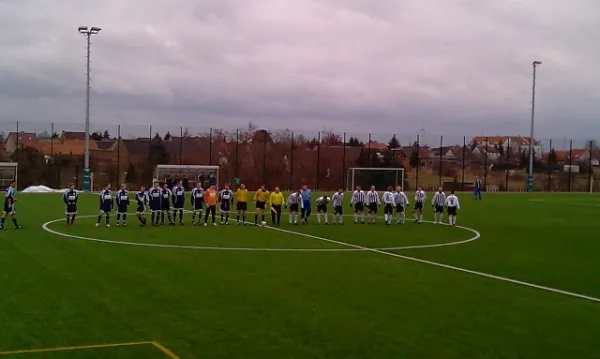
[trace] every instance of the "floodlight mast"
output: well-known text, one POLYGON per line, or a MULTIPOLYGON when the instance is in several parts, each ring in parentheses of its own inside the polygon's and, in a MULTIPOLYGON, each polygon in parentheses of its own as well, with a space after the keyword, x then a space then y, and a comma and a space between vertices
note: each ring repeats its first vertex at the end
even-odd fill
POLYGON ((86 37, 86 99, 85 122, 85 145, 84 168, 83 191, 92 191, 91 187, 89 161, 89 143, 90 121, 90 57, 91 35, 98 34, 102 29, 98 27, 93 27, 89 28, 86 26, 80 26, 77 31, 86 37))
POLYGON ((533 68, 532 87, 532 96, 531 119, 531 124, 529 144, 529 163, 528 180, 528 184, 527 188, 528 192, 533 192, 533 173, 534 153, 533 149, 534 133, 535 106, 536 82, 536 68, 543 63, 537 60, 532 63, 533 68))

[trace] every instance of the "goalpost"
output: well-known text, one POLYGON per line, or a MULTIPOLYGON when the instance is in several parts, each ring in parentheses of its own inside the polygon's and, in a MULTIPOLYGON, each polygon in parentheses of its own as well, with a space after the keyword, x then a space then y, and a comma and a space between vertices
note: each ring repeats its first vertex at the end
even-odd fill
POLYGON ((195 187, 197 182, 201 182, 203 187, 207 187, 211 185, 219 185, 219 166, 197 165, 157 165, 154 171, 153 182, 164 182, 168 176, 172 179, 176 177, 180 179, 187 179, 189 183, 188 187, 190 188, 195 187))
POLYGON ((360 186, 364 190, 368 190, 372 184, 377 187, 375 188, 380 191, 384 190, 389 186, 394 186, 392 187, 400 186, 404 189, 404 168, 348 168, 347 185, 347 191, 353 191, 356 186, 360 186))
POLYGON ((0 189, 3 189, 7 187, 12 180, 17 181, 18 163, 10 162, 0 162, 0 189))

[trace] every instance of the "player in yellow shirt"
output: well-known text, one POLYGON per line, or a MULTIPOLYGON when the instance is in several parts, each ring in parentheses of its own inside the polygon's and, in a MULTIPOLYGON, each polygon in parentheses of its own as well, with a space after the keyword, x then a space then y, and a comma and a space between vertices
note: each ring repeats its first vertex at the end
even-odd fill
POLYGON ((283 195, 280 191, 279 187, 275 187, 274 192, 270 196, 269 203, 271 207, 271 212, 273 226, 274 225, 280 226, 280 221, 282 210, 283 205, 285 204, 285 200, 283 195))
POLYGON ((243 224, 244 226, 246 223, 246 216, 248 197, 249 196, 248 191, 243 183, 242 183, 236 191, 235 196, 235 200, 237 208, 237 225, 243 224), (242 222, 240 222, 240 213, 242 216, 242 222))
POLYGON ((262 222, 264 222, 265 218, 264 212, 270 195, 269 191, 267 191, 265 185, 262 185, 260 189, 256 192, 254 196, 254 200, 256 208, 256 212, 254 220, 255 225, 258 225, 258 219, 259 213, 262 217, 262 222))

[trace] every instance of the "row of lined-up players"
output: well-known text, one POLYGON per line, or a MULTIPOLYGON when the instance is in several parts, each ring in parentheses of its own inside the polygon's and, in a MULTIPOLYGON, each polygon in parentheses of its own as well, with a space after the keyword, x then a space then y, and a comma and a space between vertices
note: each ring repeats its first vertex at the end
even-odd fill
MULTIPOLYGON (((213 185, 205 191, 199 183, 190 195, 192 210, 192 225, 201 224, 202 211, 205 206, 204 225, 208 224, 209 215, 212 217, 212 224, 216 225, 216 207, 218 203, 221 214, 221 223, 228 224, 230 212, 234 203, 234 197, 237 204, 237 224, 245 224, 248 198, 248 192, 243 183, 234 195, 227 184, 219 194, 213 185)), ((179 214, 179 223, 183 225, 183 215, 185 203, 185 190, 180 181, 171 191, 165 183, 162 187, 157 183, 148 192, 143 185, 136 194, 137 208, 136 213, 141 225, 146 226, 146 209, 150 207, 152 226, 164 225, 166 215, 169 225, 174 225, 179 214)), ((406 195, 398 186, 394 192, 391 186, 384 193, 381 200, 374 186, 365 193, 358 185, 352 196, 350 205, 354 210, 354 223, 365 223, 365 208, 368 216, 368 223, 375 223, 378 209, 383 201, 384 220, 387 225, 391 224, 396 211, 396 224, 405 223, 405 208, 409 203, 406 195)), ((302 210, 302 223, 307 224, 311 211, 311 192, 306 186, 291 194, 286 201, 277 186, 272 194, 263 186, 255 193, 254 200, 257 207, 253 224, 258 225, 258 216, 262 216, 261 224, 265 225, 265 208, 270 207, 273 225, 279 225, 283 207, 289 208, 289 224, 298 224, 298 211, 302 210)), ((128 208, 130 202, 127 187, 123 184, 113 199, 110 183, 100 192, 100 212, 95 226, 100 224, 102 217, 106 216, 106 225, 110 226, 110 215, 116 197, 117 211, 117 226, 126 224, 128 208)), ((444 208, 447 208, 450 225, 456 225, 456 216, 460 206, 458 199, 453 190, 447 197, 440 187, 432 199, 432 205, 435 210, 434 223, 442 223, 444 208)), ((328 224, 327 206, 332 201, 334 209, 333 222, 339 217, 339 223, 343 225, 343 215, 342 204, 344 196, 343 188, 339 190, 330 197, 324 195, 316 200, 318 224, 324 216, 324 223, 328 224)), ((72 184, 64 196, 66 206, 67 226, 73 225, 77 212, 78 193, 72 184)), ((424 206, 426 195, 420 186, 415 193, 415 204, 413 210, 416 223, 422 223, 424 206)))
MULTIPOLYGON (((391 226, 395 214, 396 220, 396 224, 405 224, 406 210, 409 204, 409 200, 400 186, 394 188, 390 186, 383 194, 381 198, 373 185, 367 192, 363 191, 359 185, 353 192, 350 203, 350 207, 354 209, 354 223, 365 223, 365 210, 367 213, 367 223, 375 224, 379 207, 383 206, 384 218, 384 223, 391 226)), ((458 199, 453 190, 447 197, 441 187, 433 196, 431 204, 434 210, 434 223, 442 224, 444 211, 446 208, 448 215, 448 224, 456 226, 456 217, 460 208, 460 204, 458 199)), ((414 195, 415 203, 413 209, 414 223, 419 224, 423 223, 423 213, 425 206, 426 194, 420 185, 414 195)), ((336 224, 336 216, 339 216, 339 223, 342 223, 343 213, 342 214, 343 190, 341 189, 330 197, 333 203, 334 211, 333 223, 336 224)), ((328 196, 322 196, 317 201, 317 215, 318 223, 321 223, 321 217, 324 213, 324 219, 326 225, 328 221, 326 206, 329 201, 328 196)))
MULTIPOLYGON (((185 190, 180 180, 171 190, 166 183, 161 186, 157 181, 148 191, 143 185, 135 195, 137 205, 136 214, 141 226, 147 226, 145 215, 149 207, 151 215, 151 224, 155 226, 164 225, 166 216, 169 225, 175 225, 179 216, 179 223, 183 225, 185 201, 185 190)), ((216 206, 220 204, 221 213, 229 212, 233 204, 233 193, 227 184, 219 194, 214 185, 204 190, 199 182, 196 188, 192 189, 191 202, 193 213, 192 225, 201 224, 201 213, 204 206, 206 206, 206 211, 204 219, 204 226, 208 223, 209 216, 212 216, 212 223, 216 226, 216 206)), ((107 227, 110 227, 110 214, 116 205, 116 226, 126 225, 128 209, 131 203, 129 193, 124 183, 114 196, 109 182, 100 192, 99 201, 99 214, 97 218, 96 226, 100 225, 101 219, 105 217, 107 227)), ((77 205, 79 196, 72 183, 62 197, 66 206, 67 226, 73 226, 78 210, 77 205)))

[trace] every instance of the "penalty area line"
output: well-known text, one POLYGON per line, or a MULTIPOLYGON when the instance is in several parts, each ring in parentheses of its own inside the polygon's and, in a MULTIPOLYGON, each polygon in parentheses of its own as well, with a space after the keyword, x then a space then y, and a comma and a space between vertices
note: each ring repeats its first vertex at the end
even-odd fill
MULTIPOLYGON (((27 354, 31 354, 47 352, 70 351, 80 350, 97 349, 119 347, 134 346, 147 345, 151 345, 156 346, 155 343, 157 342, 147 341, 141 341, 139 342, 110 343, 108 344, 84 345, 47 348, 35 349, 16 350, 8 351, 0 351, 0 356, 12 355, 27 354)), ((178 359, 176 356, 170 358, 178 359)))
POLYGON ((156 341, 154 341, 150 343, 156 348, 162 352, 166 355, 171 359, 180 359, 180 357, 173 353, 171 350, 160 343, 156 341))
POLYGON ((340 245, 365 251, 407 260, 429 265, 487 278, 523 286, 545 291, 595 302, 600 302, 600 298, 585 295, 535 284, 527 282, 486 273, 454 266, 441 263, 389 252, 383 250, 361 246, 349 243, 316 236, 304 233, 287 230, 275 227, 264 227, 270 230, 296 235, 340 245))

